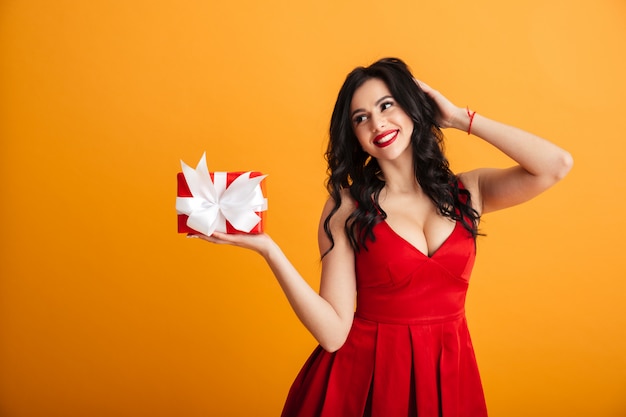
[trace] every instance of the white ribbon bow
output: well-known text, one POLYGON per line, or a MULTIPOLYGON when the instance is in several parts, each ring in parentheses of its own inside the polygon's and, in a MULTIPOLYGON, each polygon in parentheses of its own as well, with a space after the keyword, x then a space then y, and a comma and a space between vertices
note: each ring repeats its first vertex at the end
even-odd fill
POLYGON ((206 163, 206 153, 204 153, 195 170, 181 160, 183 174, 193 197, 176 197, 176 209, 179 214, 188 215, 187 226, 199 232, 209 236, 215 231, 226 232, 226 220, 237 230, 248 233, 258 224, 261 219, 256 213, 267 210, 267 199, 263 196, 260 183, 267 175, 250 178, 251 171, 238 176, 227 188, 227 177, 226 172, 215 172, 212 182, 206 163))

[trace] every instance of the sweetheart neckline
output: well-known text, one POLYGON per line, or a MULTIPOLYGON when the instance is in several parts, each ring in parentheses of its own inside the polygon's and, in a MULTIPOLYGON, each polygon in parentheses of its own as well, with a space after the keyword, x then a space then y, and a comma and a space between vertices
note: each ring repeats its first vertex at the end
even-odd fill
POLYGON ((426 258, 431 259, 440 252, 440 251, 448 242, 452 236, 458 228, 459 222, 455 221, 454 227, 450 233, 441 244, 440 246, 433 251, 430 255, 424 252, 415 246, 393 229, 384 218, 381 223, 384 223, 389 230, 396 236, 415 251, 426 258))

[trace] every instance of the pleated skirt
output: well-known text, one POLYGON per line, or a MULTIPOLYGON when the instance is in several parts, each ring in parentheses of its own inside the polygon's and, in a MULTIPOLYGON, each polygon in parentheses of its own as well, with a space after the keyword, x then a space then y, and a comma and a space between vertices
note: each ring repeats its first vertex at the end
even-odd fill
POLYGON ((381 323, 356 317, 346 342, 338 351, 330 353, 318 346, 302 368, 290 390, 281 417, 485 417, 487 413, 482 386, 465 316, 447 320, 414 324, 381 323))

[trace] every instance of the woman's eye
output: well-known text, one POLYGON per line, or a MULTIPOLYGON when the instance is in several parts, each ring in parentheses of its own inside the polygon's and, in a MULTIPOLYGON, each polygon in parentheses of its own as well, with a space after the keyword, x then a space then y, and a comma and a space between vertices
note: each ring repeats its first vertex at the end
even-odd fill
POLYGON ((383 111, 391 107, 394 104, 390 101, 386 101, 381 104, 381 110, 383 111))
POLYGON ((357 124, 358 124, 366 120, 368 118, 364 115, 359 115, 354 118, 354 123, 357 124))

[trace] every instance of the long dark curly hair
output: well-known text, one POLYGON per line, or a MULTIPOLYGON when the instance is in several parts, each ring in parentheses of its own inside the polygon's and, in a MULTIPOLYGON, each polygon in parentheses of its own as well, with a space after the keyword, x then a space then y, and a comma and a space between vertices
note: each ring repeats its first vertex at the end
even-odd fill
POLYGON ((414 125, 411 139, 415 177, 426 195, 432 200, 440 214, 460 222, 474 238, 478 235, 479 213, 471 207, 469 191, 459 187, 458 177, 452 173, 443 151, 443 135, 436 121, 438 110, 436 103, 419 87, 406 64, 398 58, 384 58, 367 67, 356 67, 347 77, 339 92, 330 122, 330 139, 325 156, 328 163, 328 175, 326 187, 334 202, 334 207, 324 221, 324 229, 332 244, 324 256, 335 246, 329 224, 331 218, 341 206, 341 189, 348 189, 353 199, 357 202, 355 210, 348 217, 345 223, 345 231, 355 251, 367 250, 366 240, 376 240, 373 231, 374 226, 387 216, 379 204, 379 195, 385 184, 378 162, 362 149, 353 130, 350 114, 350 107, 354 92, 369 79, 376 78, 383 81, 398 104, 412 120, 414 125))

